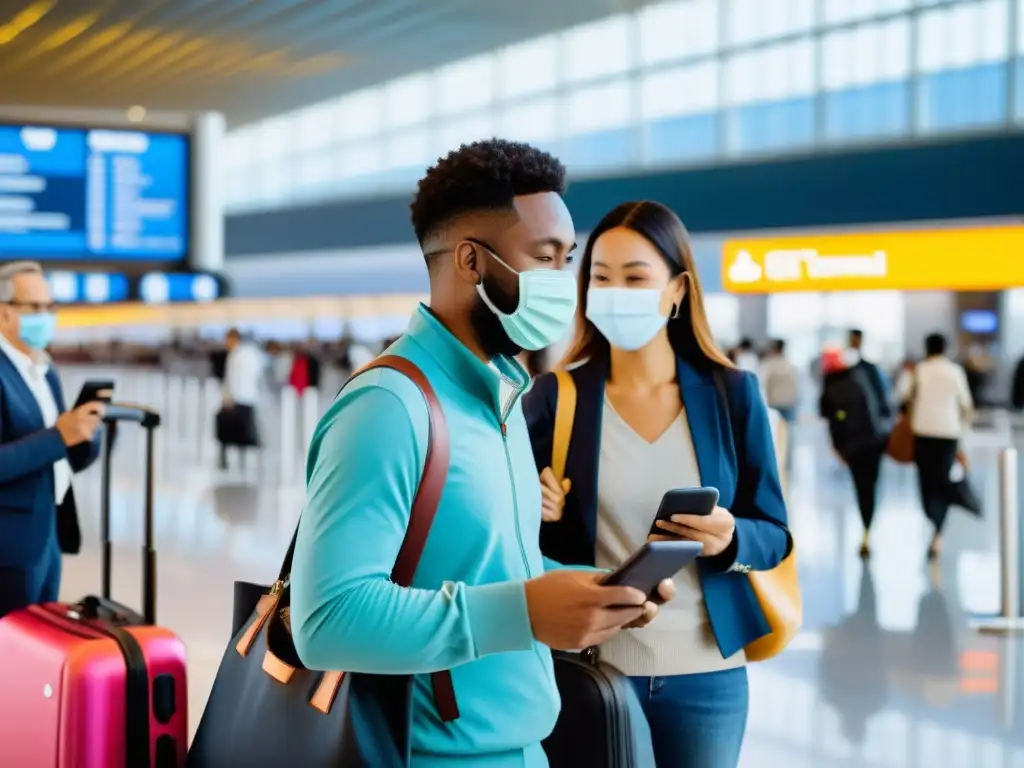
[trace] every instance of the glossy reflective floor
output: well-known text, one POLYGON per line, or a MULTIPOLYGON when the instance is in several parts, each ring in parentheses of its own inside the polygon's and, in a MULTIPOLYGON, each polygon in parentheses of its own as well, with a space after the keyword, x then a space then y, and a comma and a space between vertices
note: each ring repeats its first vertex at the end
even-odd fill
MULTIPOLYGON (((972 615, 996 612, 999 602, 997 453, 1012 437, 1001 420, 978 432, 971 440, 972 478, 986 502, 986 517, 980 521, 954 511, 947 530, 945 553, 938 567, 928 567, 924 555, 930 531, 917 506, 914 471, 886 463, 872 557, 866 568, 856 554, 860 532, 849 480, 832 458, 820 426, 809 422, 797 428, 789 513, 798 544, 805 600, 805 630, 782 658, 751 668, 752 703, 743 767, 754 768, 1024 768, 1024 642, 978 635, 967 626, 972 615)), ((166 380, 162 375, 119 374, 119 399, 150 403, 169 415, 157 441, 156 537, 159 549, 158 620, 181 634, 190 651, 191 719, 194 728, 229 636, 232 580, 239 579, 272 581, 302 503, 301 447, 319 404, 268 401, 263 429, 274 449, 249 458, 247 467, 218 471, 209 429, 217 395, 212 388, 166 380)), ((116 543, 115 596, 127 602, 139 601, 144 441, 127 425, 116 442, 112 531, 116 543)), ((81 556, 66 559, 63 592, 70 599, 95 590, 99 583, 98 471, 92 470, 76 480, 87 546, 81 556)), ((101 371, 65 371, 66 387, 72 398, 83 378, 101 371)))

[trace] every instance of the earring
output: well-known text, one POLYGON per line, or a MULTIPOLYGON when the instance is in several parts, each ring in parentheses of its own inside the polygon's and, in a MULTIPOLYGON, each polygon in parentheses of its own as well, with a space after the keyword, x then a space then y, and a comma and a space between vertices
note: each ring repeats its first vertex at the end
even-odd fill
POLYGON ((669 318, 673 320, 678 318, 681 310, 681 304, 674 303, 672 308, 672 312, 669 318))

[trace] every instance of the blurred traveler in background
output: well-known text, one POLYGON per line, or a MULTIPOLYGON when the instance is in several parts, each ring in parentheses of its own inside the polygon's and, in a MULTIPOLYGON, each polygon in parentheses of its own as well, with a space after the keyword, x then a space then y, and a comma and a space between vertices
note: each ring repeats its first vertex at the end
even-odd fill
POLYGON ((895 382, 893 386, 893 398, 900 413, 905 413, 908 408, 908 403, 900 399, 899 392, 909 388, 917 362, 914 358, 907 357, 902 362, 895 376, 895 382))
POLYGON ((790 466, 793 441, 792 431, 796 421, 800 392, 799 371, 785 356, 785 340, 775 339, 771 343, 767 354, 761 362, 760 371, 761 384, 768 406, 778 411, 786 425, 788 435, 786 442, 786 467, 790 466))
POLYGON ((1018 362, 1014 372, 1011 388, 1010 399, 1013 408, 1019 411, 1024 409, 1024 356, 1018 362))
POLYGON ((947 340, 942 334, 930 334, 925 341, 926 358, 916 365, 913 374, 903 377, 898 396, 900 401, 908 406, 915 439, 914 448, 922 504, 925 515, 934 526, 934 535, 928 549, 928 557, 935 560, 941 552, 941 536, 953 495, 951 476, 955 462, 960 461, 966 469, 966 458, 960 449, 960 442, 971 422, 974 406, 964 369, 946 356, 947 340))
POLYGON ((255 343, 244 339, 239 329, 232 329, 227 333, 225 344, 227 355, 225 366, 225 375, 222 386, 222 406, 216 417, 216 434, 220 447, 220 469, 228 468, 227 450, 230 446, 240 448, 240 460, 244 462, 245 450, 259 446, 256 407, 259 401, 261 384, 264 380, 266 361, 263 353, 255 343))
POLYGON ((307 389, 319 389, 321 377, 322 366, 319 358, 315 353, 316 343, 314 339, 302 344, 296 345, 292 352, 292 362, 288 382, 295 390, 300 397, 307 389))
POLYGON ((889 420, 892 416, 892 410, 890 406, 888 386, 886 379, 878 365, 865 359, 863 353, 863 332, 858 329, 851 329, 848 334, 848 342, 845 357, 847 367, 858 367, 873 390, 876 397, 880 400, 883 418, 889 420))
POLYGON ((353 372, 357 371, 374 360, 378 355, 365 343, 357 341, 353 341, 349 349, 349 361, 353 372))
POLYGON ((271 339, 266 346, 266 366, 265 371, 269 391, 277 392, 287 385, 292 363, 292 355, 282 343, 271 339))
POLYGON ((57 600, 61 576, 61 553, 77 553, 82 543, 72 482, 72 474, 88 467, 98 456, 103 404, 92 402, 66 412, 60 380, 45 351, 52 340, 57 326, 50 289, 40 266, 33 262, 17 262, 0 267, 0 509, 0 617, 27 605, 57 600))
POLYGON ((879 392, 880 375, 874 365, 860 358, 859 347, 851 347, 840 356, 826 353, 823 358, 825 372, 819 404, 819 413, 828 423, 832 446, 851 474, 864 530, 859 550, 861 557, 870 557, 870 533, 876 510, 879 474, 888 436, 890 411, 883 391, 879 392))
POLYGON ((601 646, 601 658, 632 677, 650 723, 657 765, 673 768, 736 768, 748 715, 748 685, 744 647, 762 634, 764 618, 750 588, 747 571, 775 569, 792 547, 767 412, 754 375, 736 370, 712 341, 687 231, 674 212, 656 202, 633 202, 616 207, 594 228, 581 261, 577 330, 565 360, 577 388, 578 400, 566 464, 568 495, 551 470, 558 388, 555 375, 540 376, 526 399, 525 409, 543 489, 545 522, 540 533, 543 554, 561 562, 615 569, 648 540, 652 519, 666 491, 712 485, 720 490, 720 505, 709 516, 678 515, 654 538, 681 537, 703 543, 702 560, 676 576, 677 598, 649 628, 617 635, 601 646), (733 435, 732 423, 745 433, 733 435))
POLYGON ((412 767, 538 768, 548 765, 541 743, 554 729, 560 706, 549 648, 572 650, 602 643, 627 625, 647 623, 658 610, 637 590, 600 586, 597 573, 565 569, 542 558, 538 544, 542 501, 519 400, 530 379, 514 357, 524 350, 540 350, 561 338, 573 320, 577 282, 566 266, 575 245, 574 225, 562 197, 566 169, 551 155, 523 144, 492 139, 463 146, 438 162, 420 182, 412 207, 413 225, 428 265, 431 303, 416 310, 407 332, 388 352, 413 362, 435 390, 451 436, 450 469, 412 588, 397 586, 389 577, 405 536, 428 448, 428 412, 417 384, 393 369, 371 370, 350 381, 319 424, 309 452, 306 505, 299 528, 292 577, 292 621, 299 658, 310 668, 416 675, 412 767))
POLYGON ((736 366, 741 370, 757 373, 760 366, 760 360, 753 343, 749 338, 743 338, 738 344, 734 353, 734 361, 736 366))
POLYGON ((978 407, 984 404, 984 391, 990 380, 993 363, 984 346, 977 342, 973 342, 969 346, 963 360, 963 365, 973 403, 978 407))

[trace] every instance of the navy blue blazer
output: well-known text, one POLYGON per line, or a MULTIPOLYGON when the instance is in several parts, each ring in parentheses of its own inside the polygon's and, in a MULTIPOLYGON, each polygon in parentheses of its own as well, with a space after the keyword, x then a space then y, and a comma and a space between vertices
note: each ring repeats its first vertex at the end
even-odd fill
MULTIPOLYGON (((771 570, 780 564, 792 547, 767 411, 755 375, 735 370, 723 370, 725 387, 739 433, 732 437, 730 416, 711 371, 699 368, 679 359, 677 375, 703 485, 719 489, 720 505, 731 511, 737 523, 733 545, 719 556, 700 559, 699 571, 710 622, 722 655, 726 658, 770 631, 746 573, 752 570, 771 570)), ((604 361, 590 361, 570 371, 577 388, 577 406, 566 464, 566 475, 572 482, 561 521, 542 524, 541 543, 543 554, 566 565, 593 565, 595 561, 600 443, 607 365, 604 361)), ((539 377, 523 401, 538 471, 551 464, 554 420, 557 402, 557 381, 552 373, 539 377)))
MULTIPOLYGON (((12 361, 0 351, 0 567, 31 567, 46 553, 48 545, 56 536, 63 552, 78 552, 81 539, 73 490, 69 490, 59 509, 55 503, 53 464, 66 457, 74 472, 82 471, 98 457, 100 435, 94 440, 67 449, 56 427, 47 428, 36 399, 12 361)), ((51 366, 46 376, 59 410, 62 414, 66 409, 59 378, 51 366)))

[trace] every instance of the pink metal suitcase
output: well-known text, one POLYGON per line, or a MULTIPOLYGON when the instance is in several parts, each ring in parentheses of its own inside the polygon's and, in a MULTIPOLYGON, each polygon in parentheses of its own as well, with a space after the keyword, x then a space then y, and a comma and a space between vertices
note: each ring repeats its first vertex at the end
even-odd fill
POLYGON ((136 421, 145 428, 147 444, 144 564, 144 610, 142 615, 109 599, 111 583, 109 513, 110 432, 103 451, 102 535, 103 539, 103 597, 87 597, 77 604, 52 603, 15 612, 0 620, 0 765, 21 768, 177 768, 185 764, 188 734, 185 644, 173 633, 155 625, 155 551, 153 545, 153 434, 160 417, 146 408, 110 406, 106 421, 136 421))

